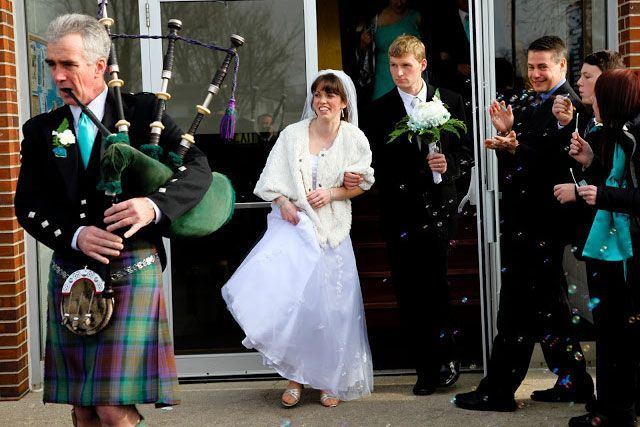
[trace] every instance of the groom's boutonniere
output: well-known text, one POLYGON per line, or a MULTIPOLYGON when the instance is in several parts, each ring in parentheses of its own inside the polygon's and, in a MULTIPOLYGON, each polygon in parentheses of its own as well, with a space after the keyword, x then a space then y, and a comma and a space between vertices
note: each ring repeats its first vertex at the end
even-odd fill
POLYGON ((67 158, 67 147, 72 144, 76 143, 76 138, 72 132, 69 128, 69 122, 65 117, 57 129, 58 130, 52 131, 53 139, 53 147, 52 151, 56 157, 67 158))

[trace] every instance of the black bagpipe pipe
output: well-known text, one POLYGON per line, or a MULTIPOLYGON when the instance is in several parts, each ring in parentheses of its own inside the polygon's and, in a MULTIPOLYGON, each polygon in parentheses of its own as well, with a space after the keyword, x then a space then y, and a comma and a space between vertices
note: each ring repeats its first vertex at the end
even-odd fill
MULTIPOLYGON (((182 138, 176 153, 168 153, 169 167, 158 160, 160 152, 158 143, 163 126, 161 122, 166 102, 170 97, 167 91, 173 60, 173 48, 177 31, 182 27, 179 20, 170 20, 168 24, 170 32, 168 47, 164 60, 163 83, 161 92, 156 95, 157 99, 154 122, 150 124, 151 130, 150 141, 139 150, 131 146, 127 135, 129 124, 125 119, 120 89, 124 82, 119 78, 114 46, 112 45, 109 57, 109 69, 112 79, 107 85, 114 89, 115 102, 119 120, 116 124, 119 134, 113 134, 100 123, 95 116, 87 114, 106 138, 106 147, 101 162, 102 179, 97 188, 104 191, 106 196, 115 201, 118 195, 124 194, 126 198, 147 196, 157 191, 169 182, 177 171, 183 170, 182 163, 185 155, 195 141, 194 135, 204 115, 210 114, 207 107, 218 90, 227 73, 230 62, 237 54, 236 49, 244 44, 244 39, 236 35, 231 35, 232 47, 228 49, 223 63, 217 71, 209 87, 207 97, 202 105, 196 106, 197 114, 188 132, 182 138)), ((235 202, 235 193, 230 181, 225 175, 213 171, 210 187, 197 205, 171 222, 170 230, 172 235, 180 237, 201 237, 212 233, 228 222, 233 214, 235 202)), ((113 20, 106 17, 106 0, 100 0, 102 18, 98 21, 104 24, 108 32, 113 20)), ((70 93, 83 111, 89 111, 70 93)))

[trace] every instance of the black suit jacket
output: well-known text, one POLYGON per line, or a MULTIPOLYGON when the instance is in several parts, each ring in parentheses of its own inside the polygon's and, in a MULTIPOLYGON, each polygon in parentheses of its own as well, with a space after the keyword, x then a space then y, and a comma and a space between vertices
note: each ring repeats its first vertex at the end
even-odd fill
POLYGON ((496 151, 499 160, 500 188, 502 195, 501 211, 504 221, 504 231, 528 234, 533 233, 532 237, 542 239, 570 239, 568 226, 571 207, 567 205, 561 206, 553 194, 555 184, 573 182, 569 168, 577 171, 582 168, 567 154, 567 148, 570 142, 566 137, 566 132, 559 132, 556 118, 551 111, 555 95, 569 94, 573 104, 584 117, 584 109, 578 97, 566 81, 557 91, 544 102, 537 106, 526 106, 516 118, 513 129, 516 133, 519 144, 514 155, 503 151, 496 151))
MULTIPOLYGON (((442 230, 441 237, 446 238, 456 211, 458 201, 454 182, 466 165, 471 165, 472 156, 466 144, 452 134, 444 133, 441 139, 441 149, 447 160, 447 172, 442 175, 443 181, 439 184, 434 184, 432 174, 425 158, 425 153, 420 151, 416 142, 410 142, 405 134, 388 145, 389 136, 396 124, 407 114, 398 90, 394 89, 373 102, 365 117, 363 129, 369 140, 373 151, 373 161, 376 172, 376 181, 382 195, 383 228, 388 238, 396 238, 402 233, 437 229, 442 230)), ((445 89, 440 89, 440 98, 447 106, 453 117, 465 121, 463 101, 460 95, 445 89)), ((427 85, 427 101, 432 100, 436 90, 435 86, 427 85)))
MULTIPOLYGON (((98 132, 87 170, 82 165, 77 142, 68 146, 66 157, 57 157, 53 152, 53 140, 52 131, 57 130, 64 119, 68 120, 70 130, 74 132, 74 122, 70 108, 65 106, 50 112, 39 115, 26 122, 23 127, 24 139, 21 146, 22 162, 15 199, 16 214, 19 222, 25 230, 43 244, 55 250, 57 254, 79 258, 79 262, 90 261, 79 252, 71 248, 72 238, 78 227, 90 225, 104 227, 103 214, 108 202, 101 191, 95 189, 100 177, 99 165, 101 155, 104 151, 102 135, 98 132)), ((165 257, 161 236, 170 222, 197 204, 206 191, 211 181, 211 173, 206 157, 194 146, 189 150, 184 162, 186 169, 173 175, 174 182, 167 183, 165 192, 156 192, 147 196, 156 203, 163 214, 161 224, 144 227, 130 239, 145 240, 155 245, 164 261, 165 257)), ((131 125, 129 134, 132 146, 138 147, 149 141, 149 125, 153 120, 155 97, 150 92, 134 95, 123 95, 123 104, 125 116, 131 125)), ((169 117, 165 116, 163 120, 165 127, 161 137, 160 144, 166 152, 175 150, 180 142, 182 132, 169 117)), ((116 111, 113 95, 108 93, 102 123, 115 133, 116 111)))

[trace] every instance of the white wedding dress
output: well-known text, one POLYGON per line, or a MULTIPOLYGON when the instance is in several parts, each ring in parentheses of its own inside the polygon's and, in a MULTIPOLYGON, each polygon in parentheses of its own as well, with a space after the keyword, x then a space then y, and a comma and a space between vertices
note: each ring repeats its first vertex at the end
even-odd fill
POLYGON ((267 218, 268 226, 265 234, 222 289, 222 294, 230 311, 247 336, 242 345, 258 350, 262 354, 265 365, 273 368, 283 377, 319 389, 329 391, 341 400, 350 400, 369 395, 373 389, 373 373, 361 292, 352 244, 349 236, 335 248, 320 248, 313 224, 304 212, 299 212, 300 222, 295 226, 282 219, 279 208, 274 205, 267 218))

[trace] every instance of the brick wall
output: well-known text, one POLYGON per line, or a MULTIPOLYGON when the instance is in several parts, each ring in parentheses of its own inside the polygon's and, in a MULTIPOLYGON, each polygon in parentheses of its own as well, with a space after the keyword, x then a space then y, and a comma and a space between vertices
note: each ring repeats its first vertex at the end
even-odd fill
POLYGON ((629 68, 640 69, 640 1, 622 0, 618 0, 618 25, 619 51, 624 57, 625 63, 629 68))
POLYGON ((0 0, 0 399, 16 399, 24 395, 29 389, 28 353, 27 344, 27 317, 24 242, 24 233, 17 223, 14 210, 13 201, 19 169, 19 151, 20 147, 16 66, 16 55, 13 7, 13 0, 0 0))

